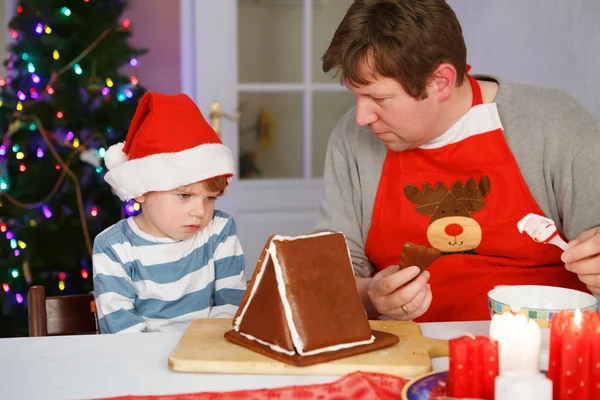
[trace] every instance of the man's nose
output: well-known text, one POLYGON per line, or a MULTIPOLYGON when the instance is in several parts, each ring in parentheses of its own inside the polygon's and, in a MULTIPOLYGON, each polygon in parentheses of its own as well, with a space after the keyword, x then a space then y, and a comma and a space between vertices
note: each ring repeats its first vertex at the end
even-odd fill
POLYGON ((356 107, 356 121, 357 125, 361 126, 365 126, 375 122, 377 120, 377 116, 366 101, 358 100, 356 107))

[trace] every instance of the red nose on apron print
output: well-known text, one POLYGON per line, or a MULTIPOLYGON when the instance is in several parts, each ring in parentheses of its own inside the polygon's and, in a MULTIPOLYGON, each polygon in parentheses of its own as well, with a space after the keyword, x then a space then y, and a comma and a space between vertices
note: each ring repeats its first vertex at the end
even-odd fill
POLYGON ((474 252, 481 242, 482 236, 481 226, 472 217, 472 213, 483 209, 487 204, 482 200, 490 192, 490 179, 486 176, 482 176, 478 185, 474 178, 469 178, 464 186, 461 181, 455 181, 449 190, 444 182, 438 182, 435 187, 428 183, 424 184, 422 190, 413 184, 405 185, 404 192, 409 201, 417 205, 416 212, 423 215, 431 217, 427 232, 427 237, 432 247, 436 248, 445 253, 474 252))
POLYGON ((450 223, 452 224, 447 225, 444 230, 447 235, 450 236, 456 237, 462 234, 464 231, 463 227, 459 224, 455 223, 450 223))

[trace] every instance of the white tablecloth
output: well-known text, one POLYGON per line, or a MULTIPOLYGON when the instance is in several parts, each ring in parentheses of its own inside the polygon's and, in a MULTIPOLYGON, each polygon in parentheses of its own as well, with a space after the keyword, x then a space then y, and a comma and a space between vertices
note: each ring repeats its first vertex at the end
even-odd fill
MULTIPOLYGON (((152 395, 185 393, 205 391, 225 391, 332 382, 340 377, 320 376, 235 375, 177 373, 169 370, 167 360, 183 333, 143 333, 119 335, 93 335, 29 338, 0 339, 0 399, 12 400, 23 399, 82 399, 128 395, 152 395)), ((488 335, 489 321, 479 322, 429 323, 421 324, 424 335, 434 338, 447 339, 460 336, 467 332, 476 335, 488 335)), ((447 358, 433 359, 433 369, 445 369, 448 364, 447 358)))

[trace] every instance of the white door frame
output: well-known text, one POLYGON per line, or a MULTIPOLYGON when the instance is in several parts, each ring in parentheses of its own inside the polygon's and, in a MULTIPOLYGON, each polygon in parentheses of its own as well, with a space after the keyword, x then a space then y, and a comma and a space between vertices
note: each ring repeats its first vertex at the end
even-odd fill
MULTIPOLYGON (((209 115, 211 101, 218 101, 224 112, 233 114, 238 106, 238 92, 258 92, 266 90, 264 84, 238 84, 238 65, 237 26, 238 0, 219 0, 219 5, 215 6, 215 0, 180 0, 181 70, 182 92, 188 94, 196 103, 205 117, 209 115), (219 54, 209 54, 211 50, 219 54)), ((238 235, 245 252, 247 272, 250 277, 264 244, 271 234, 293 235, 310 232, 316 223, 317 208, 322 188, 322 178, 311 178, 310 147, 310 126, 312 107, 312 97, 304 95, 303 105, 305 114, 303 120, 305 125, 303 142, 304 152, 303 177, 294 179, 278 179, 234 180, 226 195, 218 202, 218 208, 234 216, 238 229, 238 235)), ((238 152, 238 122, 221 119, 221 139, 232 151, 239 177, 238 152)), ((303 91, 311 88, 310 75, 310 64, 305 60, 305 84, 293 84, 295 90, 303 91)), ((304 17, 312 15, 311 2, 304 2, 304 17)), ((267 85, 267 90, 280 91, 289 84, 267 85)), ((309 35, 311 21, 305 19, 305 35, 309 35)))

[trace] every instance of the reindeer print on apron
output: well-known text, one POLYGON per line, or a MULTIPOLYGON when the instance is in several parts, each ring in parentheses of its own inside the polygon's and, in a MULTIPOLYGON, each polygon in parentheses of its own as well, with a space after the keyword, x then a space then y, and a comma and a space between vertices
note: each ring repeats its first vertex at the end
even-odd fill
POLYGON ((468 179, 464 186, 460 181, 455 181, 450 189, 442 182, 438 182, 435 188, 428 183, 424 183, 422 192, 415 184, 405 185, 404 192, 409 201, 417 205, 416 212, 425 216, 431 217, 426 234, 431 247, 439 249, 443 254, 460 253, 467 253, 476 254, 475 250, 482 241, 482 230, 480 224, 470 215, 484 208, 487 204, 482 200, 490 192, 490 180, 486 175, 479 180, 479 184, 472 178, 468 179))

